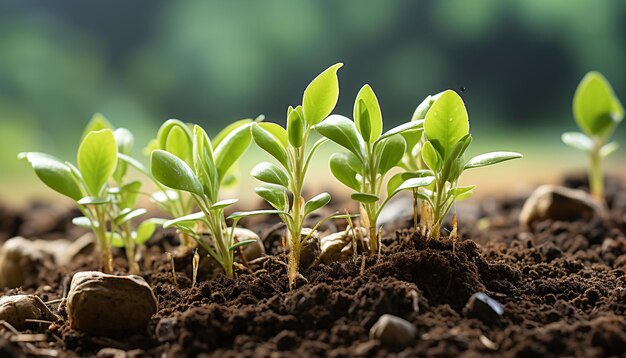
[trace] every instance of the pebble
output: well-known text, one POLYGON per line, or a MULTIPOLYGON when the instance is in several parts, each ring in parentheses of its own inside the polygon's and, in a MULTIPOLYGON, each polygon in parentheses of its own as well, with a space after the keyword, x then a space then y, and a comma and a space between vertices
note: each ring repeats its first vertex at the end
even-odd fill
POLYGON ((73 277, 67 299, 68 320, 71 328, 84 332, 96 335, 106 335, 118 333, 145 330, 149 320, 157 310, 157 300, 151 288, 142 277, 134 275, 122 276, 109 275, 94 271, 77 272, 73 277))
POLYGON ((479 319, 486 324, 492 324, 499 321, 504 312, 504 308, 502 304, 481 292, 477 292, 471 296, 463 311, 466 317, 479 319))
MULTIPOLYGON (((320 239, 320 244, 321 252, 319 257, 320 262, 327 265, 333 262, 348 260, 352 255, 352 249, 353 231, 350 229, 335 233, 324 237, 320 239)), ((365 237, 367 234, 365 228, 360 227, 355 229, 355 232, 360 230, 361 237, 365 237)))
POLYGON ((417 336, 417 329, 413 324, 399 317, 389 314, 383 314, 371 328, 369 333, 370 339, 375 339, 380 341, 386 347, 394 349, 402 349, 414 343, 417 336))
POLYGON ((573 221, 590 217, 606 218, 608 214, 605 208, 599 203, 587 192, 555 185, 542 185, 535 190, 525 202, 519 216, 519 222, 524 226, 529 227, 536 222, 548 219, 566 221, 573 221))
POLYGON ((45 304, 39 297, 32 295, 12 295, 0 298, 0 320, 5 321, 18 330, 23 330, 34 325, 33 323, 25 320, 32 319, 56 322, 58 318, 45 304))
POLYGON ((247 261, 251 261, 256 259, 265 255, 266 252, 262 241, 258 235, 254 232, 248 229, 236 227, 234 233, 237 240, 235 241, 254 240, 256 242, 245 245, 243 249, 243 253, 247 261))

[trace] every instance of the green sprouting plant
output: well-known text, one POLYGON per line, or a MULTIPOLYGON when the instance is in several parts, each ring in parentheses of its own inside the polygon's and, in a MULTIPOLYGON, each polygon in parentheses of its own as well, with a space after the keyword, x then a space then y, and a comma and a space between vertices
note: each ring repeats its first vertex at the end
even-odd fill
POLYGON ((302 230, 306 216, 327 204, 331 198, 328 193, 322 193, 305 202, 302 194, 305 178, 313 155, 326 139, 319 139, 309 149, 307 143, 313 127, 329 115, 335 107, 339 94, 337 71, 343 65, 339 63, 330 67, 317 76, 304 91, 302 104, 294 108, 289 107, 287 113, 287 129, 273 123, 253 123, 252 128, 253 138, 257 145, 276 159, 277 164, 263 162, 255 166, 251 172, 252 176, 270 185, 255 188, 256 193, 277 210, 285 213, 279 215, 286 225, 286 239, 289 251, 288 276, 290 287, 294 285, 298 273, 302 240, 302 230), (288 193, 293 196, 291 205, 288 193))
POLYGON ((607 143, 617 126, 622 120, 624 116, 624 108, 615 94, 610 84, 602 74, 593 71, 586 74, 578 86, 574 95, 573 104, 573 112, 575 121, 582 132, 567 132, 562 134, 562 141, 566 144, 587 153, 590 159, 590 163, 588 176, 591 194, 600 202, 604 202, 602 159, 614 152, 618 147, 618 143, 614 141, 607 143))
POLYGON ((124 128, 113 129, 112 125, 101 114, 96 114, 86 127, 77 155, 78 167, 45 154, 33 152, 21 153, 19 156, 27 159, 41 180, 52 189, 75 200, 84 216, 74 218, 73 223, 78 226, 89 228, 93 231, 98 241, 103 260, 103 272, 113 272, 110 246, 125 247, 130 273, 139 273, 139 267, 136 261, 135 246, 146 242, 153 234, 159 219, 149 219, 143 222, 134 230, 131 223, 132 220, 146 213, 145 208, 136 209, 135 204, 141 185, 139 181, 127 181, 125 177, 127 169, 126 163, 117 160, 117 153, 130 154, 134 140, 132 133, 124 128))
POLYGON ((223 268, 228 278, 233 278, 234 249, 240 245, 234 242, 233 230, 228 234, 224 213, 224 209, 235 203, 237 199, 219 200, 220 189, 228 177, 228 172, 235 163, 244 153, 252 141, 250 131, 250 121, 244 121, 235 126, 230 126, 227 134, 212 143, 204 130, 197 125, 193 126, 191 152, 187 158, 185 152, 178 152, 183 158, 168 151, 160 149, 153 150, 151 156, 151 172, 155 179, 164 186, 178 191, 188 193, 201 211, 176 218, 165 223, 163 228, 174 227, 196 240, 223 268), (208 234, 208 240, 204 239, 204 229, 208 234))
POLYGON ((408 131, 414 131, 421 132, 423 121, 412 121, 401 125, 382 134, 383 120, 378 101, 373 91, 369 85, 365 85, 357 95, 354 106, 354 121, 339 115, 332 115, 314 127, 316 131, 332 141, 346 148, 349 152, 333 154, 330 159, 330 168, 333 175, 343 184, 356 191, 351 197, 360 203, 362 224, 368 231, 370 252, 372 255, 378 252, 379 235, 377 229, 377 220, 383 208, 393 196, 403 190, 416 189, 430 184, 434 179, 430 172, 423 171, 420 176, 399 182, 388 190, 385 199, 381 196, 383 182, 386 174, 399 163, 406 149, 407 143, 401 133, 408 131))
MULTIPOLYGON (((469 118, 463 101, 457 93, 450 89, 438 95, 426 111, 424 122, 424 139, 421 151, 421 158, 434 177, 434 182, 427 188, 421 189, 415 194, 429 205, 432 217, 427 218, 426 223, 429 237, 439 238, 441 225, 455 202, 470 197, 475 186, 458 186, 458 179, 465 170, 490 165, 517 158, 522 158, 521 154, 513 152, 494 152, 478 155, 466 161, 464 155, 472 140, 472 136, 469 132, 469 118)), ((454 214, 451 237, 456 239, 456 218, 454 214)), ((409 176, 418 174, 405 173, 409 176)))

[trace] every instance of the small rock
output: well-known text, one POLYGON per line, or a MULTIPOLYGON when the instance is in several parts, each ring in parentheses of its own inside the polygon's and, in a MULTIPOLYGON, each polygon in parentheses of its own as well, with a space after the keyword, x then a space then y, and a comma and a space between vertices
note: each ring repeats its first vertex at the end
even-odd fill
POLYGON ((68 240, 31 240, 20 237, 15 237, 8 240, 4 243, 0 249, 0 287, 15 288, 27 284, 34 283, 41 266, 51 269, 59 265, 66 265, 75 259, 76 255, 85 251, 90 245, 93 246, 94 242, 93 237, 86 235, 73 242, 68 240))
POLYGON ((265 255, 265 249, 262 241, 258 235, 254 232, 250 230, 243 228, 236 227, 234 234, 237 240, 237 241, 254 240, 257 242, 245 245, 243 249, 243 253, 247 261, 251 261, 265 255))
POLYGON ((55 321, 59 318, 55 314, 51 312, 45 304, 39 297, 32 295, 13 295, 0 298, 0 320, 7 322, 15 328, 23 331, 34 324, 25 320, 32 319, 50 321, 55 321))
POLYGON ((468 301, 463 311, 467 318, 475 318, 480 320, 487 324, 493 324, 499 320, 504 312, 504 307, 497 301, 480 292, 472 295, 468 301))
POLYGON ((134 275, 124 276, 115 276, 93 271, 75 273, 67 299, 68 320, 71 328, 95 335, 106 335, 121 332, 139 331, 145 329, 151 316, 157 312, 157 300, 151 288, 142 277, 134 275))
MULTIPOLYGON (((319 257, 319 261, 327 265, 333 262, 347 260, 352 254, 352 249, 353 231, 350 229, 335 233, 324 237, 320 239, 321 252, 319 257)), ((360 227, 355 229, 355 233, 358 229, 362 237, 366 237, 366 229, 360 227)))
POLYGON ((138 349, 129 351, 125 351, 120 349, 108 347, 107 348, 103 348, 99 350, 96 356, 98 358, 134 358, 144 356, 144 351, 138 349))
POLYGON ((397 349, 401 349, 413 344, 417 335, 417 330, 415 326, 409 322, 399 317, 388 314, 383 314, 371 328, 369 333, 370 339, 376 339, 389 348, 397 349))
POLYGON ((574 221, 580 219, 595 217, 604 218, 608 216, 606 209, 600 204, 589 194, 581 190, 571 189, 554 185, 542 185, 535 190, 526 201, 519 215, 519 220, 522 225, 529 227, 535 222, 549 219, 567 221, 574 221))

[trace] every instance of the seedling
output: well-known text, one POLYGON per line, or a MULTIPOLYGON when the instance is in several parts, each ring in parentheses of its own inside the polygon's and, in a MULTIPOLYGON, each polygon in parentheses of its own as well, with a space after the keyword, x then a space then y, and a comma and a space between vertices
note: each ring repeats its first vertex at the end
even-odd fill
POLYGON ((314 128, 325 137, 347 149, 348 152, 333 154, 330 159, 330 168, 333 175, 343 184, 356 191, 350 197, 360 203, 362 225, 368 229, 370 254, 374 255, 378 250, 379 235, 377 229, 377 220, 382 210, 392 197, 403 190, 414 189, 428 185, 435 179, 429 172, 422 172, 423 175, 400 182, 387 193, 386 198, 382 198, 382 185, 385 177, 400 161, 406 149, 407 144, 401 133, 411 130, 422 131, 423 121, 412 121, 401 125, 382 134, 383 124, 382 115, 378 101, 373 91, 369 85, 365 85, 357 95, 354 106, 354 121, 339 115, 332 115, 314 128))
POLYGON ((98 240, 103 259, 103 272, 112 273, 112 263, 110 246, 125 247, 130 273, 139 273, 139 267, 135 258, 135 248, 137 244, 142 244, 151 237, 160 219, 149 219, 143 222, 134 231, 131 225, 131 220, 144 214, 147 210, 134 208, 141 185, 140 181, 125 181, 127 168, 126 163, 117 160, 117 153, 130 154, 134 140, 132 133, 124 128, 113 129, 112 125, 101 114, 96 114, 86 127, 78 153, 78 167, 43 153, 21 153, 20 156, 28 160, 42 181, 54 190, 75 200, 84 216, 74 218, 73 223, 78 226, 90 228, 98 240))
POLYGON ((201 211, 176 218, 165 223, 163 228, 174 227, 196 240, 223 268, 228 278, 233 278, 233 265, 234 259, 233 250, 239 245, 234 242, 234 229, 228 233, 224 215, 224 209, 235 203, 237 199, 232 199, 219 201, 220 189, 226 180, 228 171, 243 154, 251 143, 250 120, 229 128, 229 132, 218 141, 211 142, 205 131, 197 125, 193 126, 192 149, 188 157, 184 151, 177 152, 182 158, 168 151, 160 149, 153 150, 151 157, 151 172, 155 179, 161 184, 166 187, 189 194, 201 211), (208 233, 208 241, 204 239, 203 234, 205 228, 208 233))
POLYGON ((618 143, 614 141, 607 143, 617 126, 622 120, 624 116, 624 108, 614 92, 610 84, 602 74, 593 71, 586 74, 578 86, 574 95, 573 104, 573 112, 575 121, 582 132, 567 132, 562 134, 562 141, 570 146, 583 151, 589 156, 590 164, 588 173, 591 193, 598 200, 604 204, 604 197, 602 163, 603 159, 618 149, 618 143))
MULTIPOLYGON (((486 166, 517 158, 522 158, 521 154, 513 152, 493 152, 479 155, 468 160, 463 157, 472 140, 472 136, 469 132, 469 118, 463 101, 457 93, 451 90, 447 90, 437 96, 431 106, 426 111, 424 123, 424 138, 421 150, 421 159, 434 177, 434 181, 428 188, 420 189, 416 194, 419 198, 428 203, 432 217, 427 218, 427 229, 429 237, 439 238, 441 225, 452 207, 457 201, 469 198, 472 194, 475 186, 458 186, 458 179, 465 170, 486 166)), ((453 229, 450 235, 452 239, 456 239, 456 212, 453 216, 453 229)), ((405 176, 416 176, 423 175, 420 171, 404 173, 405 176)))
POLYGON ((252 128, 253 138, 257 145, 276 159, 277 163, 263 162, 255 166, 251 173, 254 177, 270 185, 255 188, 256 193, 278 211, 281 218, 286 224, 286 239, 289 250, 288 263, 288 275, 290 286, 293 287, 298 274, 302 241, 301 235, 305 218, 314 211, 326 205, 332 199, 328 193, 320 193, 306 202, 302 195, 305 178, 313 155, 326 140, 320 139, 307 149, 307 145, 313 126, 319 123, 331 113, 336 104, 339 94, 337 71, 343 64, 339 63, 330 67, 316 77, 304 91, 302 105, 293 108, 289 107, 287 113, 287 129, 273 123, 253 123, 252 128), (291 205, 289 199, 289 193, 293 197, 291 205))

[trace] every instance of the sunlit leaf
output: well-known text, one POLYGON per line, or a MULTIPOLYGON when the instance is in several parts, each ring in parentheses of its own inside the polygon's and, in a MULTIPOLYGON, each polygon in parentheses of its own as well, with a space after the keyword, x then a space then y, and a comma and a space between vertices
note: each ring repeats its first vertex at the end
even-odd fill
POLYGON ((288 188, 289 186, 289 176, 283 169, 279 167, 274 164, 267 162, 263 162, 256 165, 251 171, 251 175, 257 179, 267 183, 279 185, 288 188))
POLYGON ((88 133, 82 141, 78 150, 77 158, 78 168, 82 175, 91 196, 97 196, 114 172, 117 164, 117 146, 113 132, 109 129, 102 130, 88 133))
POLYGON ((469 118, 465 106, 461 97, 455 92, 451 90, 447 90, 441 94, 439 98, 435 101, 430 109, 427 113, 424 123, 424 127, 427 138, 438 152, 444 161, 446 161, 455 145, 464 137, 469 133, 469 118))
POLYGON ((616 126, 621 122, 624 116, 624 110, 622 105, 615 95, 611 86, 603 75, 595 71, 591 71, 584 76, 576 90, 573 101, 573 109, 574 117, 580 129, 586 134, 591 137, 597 136, 604 139, 611 135, 616 126))
POLYGON ((57 159, 47 154, 34 152, 28 152, 26 153, 20 153, 18 157, 25 159, 30 163, 36 174, 43 183, 55 191, 76 201, 80 199, 84 196, 77 181, 74 177, 69 166, 57 159))
POLYGON ((371 87, 368 85, 364 85, 357 95, 353 111, 354 119, 357 130, 361 133, 363 139, 367 142, 373 142, 380 137, 382 130, 382 115, 379 103, 377 98, 371 87))
POLYGON ((482 154, 472 158, 465 164, 464 168, 467 169, 481 167, 496 164, 501 162, 524 157, 520 153, 512 152, 492 152, 490 153, 482 154))
POLYGON ((330 202, 331 198, 330 194, 324 192, 315 196, 305 203, 304 210, 304 214, 305 216, 320 208, 324 206, 330 202))
POLYGON ((330 114, 336 105, 339 95, 339 84, 337 76, 337 71, 344 65, 341 63, 337 63, 324 71, 315 78, 307 87, 304 92, 302 103, 304 118, 307 123, 312 126, 320 122, 330 114))
POLYGON ((200 195, 203 195, 203 189, 201 184, 196 177, 192 169, 181 159, 168 152, 161 150, 155 150, 152 154, 151 159, 153 176, 162 184, 170 188, 189 192, 200 195))

